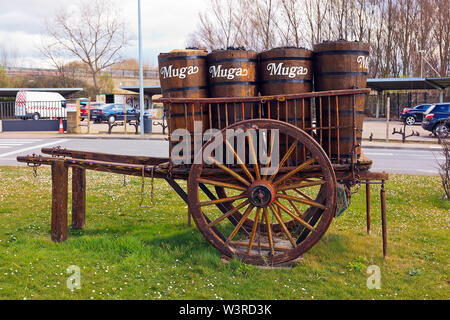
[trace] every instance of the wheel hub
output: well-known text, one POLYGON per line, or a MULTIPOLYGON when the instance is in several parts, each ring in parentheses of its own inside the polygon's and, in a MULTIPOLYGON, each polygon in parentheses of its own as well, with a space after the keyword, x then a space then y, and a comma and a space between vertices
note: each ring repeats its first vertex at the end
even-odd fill
POLYGON ((251 185, 248 192, 249 200, 254 207, 259 207, 261 208, 270 206, 275 200, 275 190, 272 184, 266 181, 257 181, 251 185))

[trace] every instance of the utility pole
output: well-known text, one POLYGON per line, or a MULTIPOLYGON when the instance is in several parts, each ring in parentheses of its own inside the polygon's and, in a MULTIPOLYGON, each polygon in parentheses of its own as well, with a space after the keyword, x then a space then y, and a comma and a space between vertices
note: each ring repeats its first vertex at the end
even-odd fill
POLYGON ((139 84, 140 90, 139 88, 140 100, 140 134, 142 138, 144 135, 144 99, 143 78, 143 67, 142 58, 143 54, 142 45, 142 32, 141 11, 141 0, 138 0, 138 18, 139 40, 139 84))
POLYGON ((425 50, 420 50, 418 51, 420 54, 420 77, 423 78, 423 52, 424 54, 425 50))

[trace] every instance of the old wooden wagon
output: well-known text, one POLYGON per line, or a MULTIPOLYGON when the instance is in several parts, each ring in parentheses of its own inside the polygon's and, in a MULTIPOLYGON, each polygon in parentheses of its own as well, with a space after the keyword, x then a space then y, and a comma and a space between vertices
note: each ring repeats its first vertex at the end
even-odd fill
POLYGON ((265 96, 246 98, 165 98, 160 100, 167 105, 169 121, 173 121, 171 110, 183 108, 185 128, 194 127, 194 121, 200 119, 206 128, 217 126, 224 138, 223 147, 232 153, 235 163, 230 165, 211 159, 207 165, 204 155, 215 139, 202 144, 192 164, 174 164, 173 159, 126 156, 68 150, 59 148, 43 149, 43 153, 50 156, 35 156, 17 157, 18 161, 27 163, 31 166, 42 165, 51 165, 53 186, 52 219, 52 240, 65 241, 67 236, 68 169, 73 169, 72 191, 72 228, 81 228, 85 227, 86 195, 86 169, 121 174, 165 179, 189 206, 189 212, 203 236, 227 258, 237 257, 248 263, 260 265, 281 265, 292 262, 314 246, 324 235, 335 216, 340 214, 349 204, 352 188, 366 183, 368 233, 370 229, 370 184, 381 183, 381 203, 384 255, 387 251, 385 190, 383 185, 388 178, 385 173, 370 173, 371 161, 358 154, 357 128, 355 122, 342 124, 339 119, 340 101, 354 101, 358 96, 368 94, 367 88, 274 96, 265 96), (308 106, 312 114, 328 111, 327 121, 314 121, 300 129, 297 121, 307 119, 295 116, 290 119, 287 107, 295 104, 295 110, 301 110, 308 106), (229 129, 256 132, 256 136, 251 134, 245 135, 245 158, 240 159, 237 151, 226 137, 226 133, 229 129), (275 143, 279 145, 280 157, 276 169, 267 174, 271 163, 260 159, 260 149, 265 148, 271 154, 275 143), (352 139, 342 139, 340 131, 350 129, 352 139), (183 190, 175 180, 187 180, 187 191, 183 190), (273 138, 272 131, 279 132, 278 140, 273 138), (202 192, 210 199, 204 200, 202 192), (330 106, 336 109, 332 114, 330 106))

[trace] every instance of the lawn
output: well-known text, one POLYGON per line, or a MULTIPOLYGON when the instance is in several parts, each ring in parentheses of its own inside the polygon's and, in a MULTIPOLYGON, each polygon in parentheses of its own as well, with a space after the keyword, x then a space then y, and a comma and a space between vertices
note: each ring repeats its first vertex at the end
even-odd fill
MULTIPOLYGON (((260 269, 235 260, 227 264, 221 262, 219 253, 207 243, 194 226, 188 227, 186 223, 187 207, 164 180, 155 180, 155 208, 139 208, 141 182, 139 178, 129 178, 125 187, 123 176, 88 171, 87 227, 82 231, 70 231, 68 241, 58 245, 50 241, 51 180, 49 168, 39 168, 37 177, 33 177, 32 169, 0 167, 0 299, 449 299, 449 235, 450 202, 443 200, 439 177, 393 175, 387 185, 389 256, 385 261, 382 254, 378 190, 372 192, 372 235, 367 235, 365 229, 365 208, 364 187, 352 197, 352 206, 340 217, 334 220, 327 234, 317 245, 304 255, 304 261, 291 269, 260 269), (368 290, 366 269, 370 265, 378 265, 381 271, 381 290, 368 290), (66 281, 69 275, 66 270, 71 264, 81 268, 81 289, 72 291, 67 288, 66 281)), ((146 205, 151 204, 147 195, 146 205)))

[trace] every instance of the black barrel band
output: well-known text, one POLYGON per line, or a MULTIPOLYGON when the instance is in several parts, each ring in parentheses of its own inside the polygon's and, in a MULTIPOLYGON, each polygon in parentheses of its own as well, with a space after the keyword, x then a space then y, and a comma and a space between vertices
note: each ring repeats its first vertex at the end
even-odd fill
MULTIPOLYGON (((353 141, 353 138, 351 137, 341 137, 340 136, 339 141, 353 141)), ((358 141, 362 141, 362 138, 358 137, 356 139, 357 143, 358 141)), ((333 141, 337 141, 337 138, 333 137, 330 139, 333 141)), ((325 139, 326 141, 326 138, 325 139)))
POLYGON ((259 83, 255 82, 237 81, 233 81, 235 82, 220 82, 212 83, 209 85, 214 86, 218 86, 235 85, 256 85, 259 83))
MULTIPOLYGON (((171 112, 170 117, 173 118, 185 117, 186 115, 185 113, 172 113, 171 112)), ((195 116, 199 115, 203 115, 203 113, 201 112, 195 112, 194 115, 195 116)), ((192 116, 192 113, 188 112, 187 115, 187 116, 192 116)))
POLYGON ((261 81, 261 84, 276 83, 312 83, 312 80, 302 79, 276 79, 272 80, 269 80, 261 81))
MULTIPOLYGON (((353 114, 353 110, 339 110, 339 115, 351 115, 353 114)), ((355 110, 355 114, 360 115, 365 114, 365 111, 355 110)), ((332 107, 331 111, 331 115, 334 116, 336 115, 336 110, 332 107)), ((324 110, 326 114, 329 111, 325 110, 324 110)))
POLYGON ((287 61, 291 60, 300 61, 313 61, 313 58, 307 57, 274 57, 272 58, 268 58, 260 59, 260 62, 275 61, 287 61))
POLYGON ((206 90, 209 88, 206 86, 199 86, 195 87, 187 87, 177 88, 163 89, 162 92, 164 93, 169 92, 186 91, 204 90, 206 90))
POLYGON ((315 56, 330 55, 351 54, 356 55, 364 55, 369 56, 369 52, 368 51, 354 50, 330 50, 332 51, 328 51, 316 52, 314 54, 315 56))
POLYGON ((256 63, 257 61, 257 59, 245 58, 227 58, 218 60, 210 59, 212 58, 208 59, 208 62, 212 63, 210 64, 215 64, 227 62, 251 62, 256 63))
POLYGON ((174 61, 183 60, 191 60, 202 59, 206 59, 206 56, 176 56, 172 57, 164 58, 159 58, 159 63, 174 61))
POLYGON ((353 75, 357 75, 366 76, 369 74, 366 72, 324 72, 322 73, 315 73, 315 76, 338 76, 353 75))

